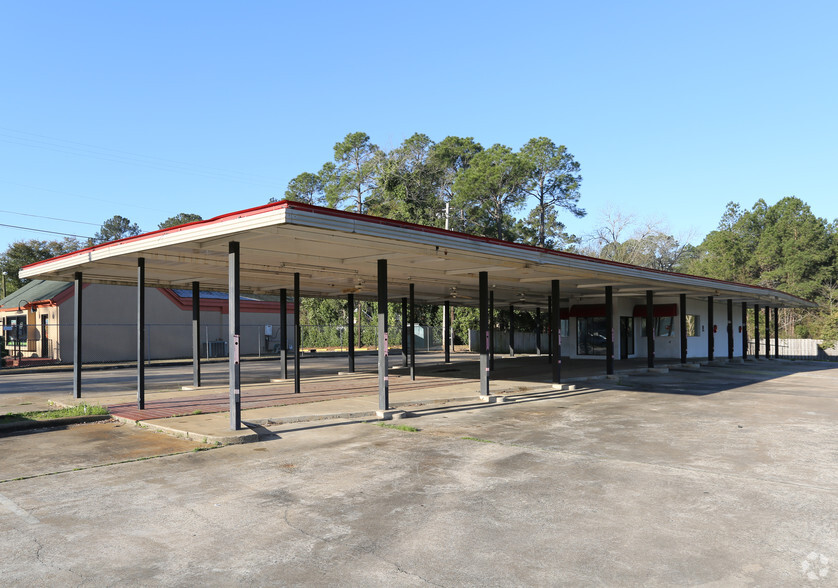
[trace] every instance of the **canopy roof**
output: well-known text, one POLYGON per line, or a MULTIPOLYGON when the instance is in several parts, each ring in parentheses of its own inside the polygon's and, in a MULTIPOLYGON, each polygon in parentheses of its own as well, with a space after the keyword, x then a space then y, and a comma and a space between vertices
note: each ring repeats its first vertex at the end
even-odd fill
POLYGON ((26 266, 20 277, 70 281, 81 270, 85 282, 124 285, 136 285, 138 257, 145 258, 147 286, 186 287, 196 280, 204 290, 228 290, 228 242, 239 241, 241 252, 241 290, 255 294, 276 294, 282 288, 291 289, 294 272, 300 273, 301 296, 340 297, 353 292, 358 298, 374 299, 377 293, 377 259, 387 259, 389 296, 394 299, 407 296, 410 283, 415 284, 416 302, 477 305, 479 272, 486 270, 496 303, 527 307, 546 306, 551 280, 560 279, 563 303, 602 298, 604 286, 613 286, 614 296, 643 296, 646 290, 653 290, 656 297, 683 294, 700 298, 709 296, 771 306, 810 307, 817 305, 778 290, 650 269, 577 255, 289 201, 283 201, 91 247, 26 266))

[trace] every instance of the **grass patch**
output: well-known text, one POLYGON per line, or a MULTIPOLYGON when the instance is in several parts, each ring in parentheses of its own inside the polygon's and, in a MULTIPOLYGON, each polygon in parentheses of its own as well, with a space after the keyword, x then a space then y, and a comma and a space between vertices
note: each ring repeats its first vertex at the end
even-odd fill
POLYGON ((397 425, 380 422, 375 424, 378 426, 384 428, 392 429, 409 432, 418 432, 419 430, 418 428, 407 425, 397 425))
POLYGON ((4 415, 0 415, 0 423, 34 420, 47 420, 70 417, 98 415, 105 415, 109 414, 107 408, 99 405, 89 405, 84 402, 78 405, 66 408, 57 409, 42 411, 35 411, 16 413, 8 413, 4 415))
POLYGON ((466 440, 484 443, 496 443, 493 441, 474 437, 470 437, 466 436, 468 437, 461 437, 462 440, 466 440))

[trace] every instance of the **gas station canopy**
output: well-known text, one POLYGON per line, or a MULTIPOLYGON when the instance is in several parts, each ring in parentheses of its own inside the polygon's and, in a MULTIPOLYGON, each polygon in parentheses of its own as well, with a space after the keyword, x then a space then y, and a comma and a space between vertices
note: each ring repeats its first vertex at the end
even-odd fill
POLYGON ((815 303, 772 289, 656 270, 413 224, 288 201, 283 201, 95 246, 26 266, 20 277, 72 281, 76 272, 83 272, 85 283, 137 285, 137 258, 145 259, 145 286, 186 288, 193 282, 200 282, 202 289, 227 291, 229 281, 228 258, 229 242, 239 242, 241 292, 270 295, 290 286, 295 273, 299 273, 301 296, 336 298, 351 294, 360 299, 376 299, 378 260, 388 260, 388 295, 392 300, 407 296, 410 284, 414 284, 417 303, 439 304, 446 300, 456 305, 477 306, 479 272, 487 272, 496 304, 512 304, 520 308, 546 307, 552 280, 560 280, 562 300, 584 304, 587 299, 602 299, 604 286, 612 286, 614 296, 640 297, 650 289, 656 297, 682 295, 700 298, 709 297, 779 307, 815 307, 815 303))

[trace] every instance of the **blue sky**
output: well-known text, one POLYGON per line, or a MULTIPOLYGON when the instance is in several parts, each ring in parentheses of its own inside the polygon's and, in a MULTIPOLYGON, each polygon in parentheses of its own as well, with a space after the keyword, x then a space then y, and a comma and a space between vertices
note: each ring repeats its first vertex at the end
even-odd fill
MULTIPOLYGON (((0 22, 0 50, 3 56, 0 101, 0 223, 91 236, 97 227, 12 214, 26 213, 98 224, 118 213, 149 230, 180 211, 208 217, 264 203, 272 196, 281 197, 289 180, 303 171, 317 171, 332 155, 332 146, 349 132, 365 130, 380 147, 390 149, 417 131, 438 141, 449 135, 472 136, 486 147, 499 142, 517 149, 531 137, 546 136, 568 147, 583 167, 582 205, 590 214, 584 219, 566 218, 571 233, 591 233, 607 207, 662 220, 673 234, 699 239, 716 227, 728 200, 750 207, 759 197, 770 203, 795 194, 827 220, 838 218, 838 113, 838 44, 834 30, 838 14, 835 2, 436 2, 408 3, 152 1, 4 2, 0 22)), ((52 237, 46 233, 0 227, 0 249, 17 239, 52 237)))

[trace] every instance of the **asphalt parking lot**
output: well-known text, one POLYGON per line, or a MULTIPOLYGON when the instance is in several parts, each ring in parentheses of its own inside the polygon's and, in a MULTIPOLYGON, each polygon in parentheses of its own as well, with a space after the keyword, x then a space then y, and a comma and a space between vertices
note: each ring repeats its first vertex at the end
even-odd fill
POLYGON ((603 388, 584 386, 574 391, 533 393, 509 404, 427 407, 401 423, 419 429, 413 433, 364 422, 323 421, 265 428, 261 442, 195 452, 187 442, 110 423, 0 438, 0 502, 0 570, 4 584, 16 586, 68 585, 405 585, 472 586, 498 585, 719 586, 838 585, 838 444, 834 424, 838 415, 838 369, 822 364, 762 363, 626 377, 603 388))

